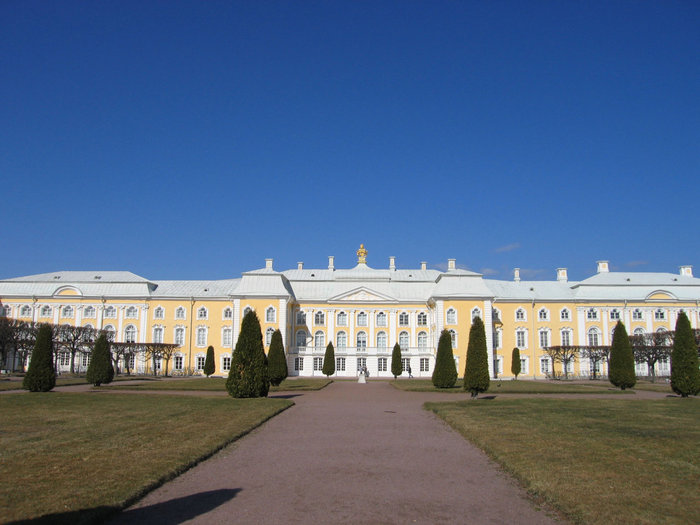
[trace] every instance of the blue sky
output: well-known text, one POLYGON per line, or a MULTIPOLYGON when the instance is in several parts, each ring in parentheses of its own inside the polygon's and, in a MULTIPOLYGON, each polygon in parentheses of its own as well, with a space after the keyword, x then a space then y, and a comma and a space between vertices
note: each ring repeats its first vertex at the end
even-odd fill
POLYGON ((691 264, 700 275, 698 175, 700 171, 700 7, 697 2, 451 2, 312 1, 198 2, 61 2, 5 0, 0 5, 0 169, 2 179, 0 279, 59 270, 128 270, 151 279, 216 279, 236 277, 274 257, 276 269, 327 266, 327 255, 335 255, 336 267, 353 267, 360 242, 366 244, 371 267, 388 267, 388 256, 397 256, 397 267, 442 267, 448 258, 492 278, 511 279, 514 266, 522 268, 523 277, 554 280, 556 267, 568 267, 570 280, 594 274, 596 260, 609 260, 613 270, 678 272, 678 265, 691 264))

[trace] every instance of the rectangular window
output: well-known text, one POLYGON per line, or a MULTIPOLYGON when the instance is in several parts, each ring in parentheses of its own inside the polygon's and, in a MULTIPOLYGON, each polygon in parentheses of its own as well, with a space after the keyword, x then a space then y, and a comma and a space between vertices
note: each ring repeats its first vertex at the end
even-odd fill
POLYGON ((205 356, 197 356, 196 359, 196 369, 199 370, 203 370, 203 369, 205 365, 205 356))
POLYGON ((359 371, 366 367, 366 358, 358 358, 357 361, 357 370, 359 371))
POLYGON ((316 371, 322 371, 323 365, 323 357, 314 357, 313 360, 313 370, 316 371))
POLYGON ((196 344, 201 347, 206 346, 207 342, 207 334, 206 329, 200 327, 197 331, 197 339, 196 344))
POLYGON ((231 365, 231 356, 224 356, 222 360, 222 370, 225 371, 230 371, 231 365))
POLYGON ((423 372, 429 372, 429 359, 427 358, 421 358, 420 361, 420 371, 423 372))
POLYGON ((501 347, 501 331, 497 330, 493 332, 493 336, 494 342, 493 340, 493 345, 495 349, 500 349, 501 347))
POLYGON ((223 330, 222 344, 225 346, 231 346, 232 344, 232 330, 227 328, 223 330))
POLYGON ((303 368, 304 358, 300 357, 296 357, 294 361, 295 365, 295 371, 303 371, 303 368))
POLYGON ((543 331, 539 332, 540 347, 542 348, 546 348, 550 346, 549 343, 549 332, 545 331, 543 331))
POLYGON ((541 358, 540 361, 540 372, 543 374, 548 374, 549 372, 549 359, 547 358, 541 358))
POLYGON ((524 358, 522 358, 520 359, 521 367, 521 374, 528 374, 528 360, 524 358))
POLYGON ((81 357, 81 365, 82 367, 86 367, 89 365, 90 359, 90 354, 83 354, 81 357))
POLYGON ((59 353, 59 365, 62 366, 68 366, 70 363, 70 355, 69 353, 61 352, 63 353, 59 353))
POLYGON ((402 370, 403 372, 407 372, 410 365, 410 359, 408 358, 402 358, 401 360, 402 366, 402 370))
POLYGON ((526 334, 524 330, 517 330, 516 333, 516 346, 520 348, 525 348, 526 346, 526 334))
POLYGON ((378 371, 381 372, 386 372, 387 370, 387 358, 383 357, 382 358, 378 358, 378 371))
POLYGON ((570 346, 570 333, 568 330, 564 330, 561 332, 561 336, 562 346, 570 346))
POLYGON ((174 369, 177 370, 182 370, 183 368, 184 360, 183 356, 175 356, 174 359, 174 369))
POLYGON ((339 372, 344 372, 346 369, 346 358, 342 357, 337 357, 336 360, 336 371, 339 372))

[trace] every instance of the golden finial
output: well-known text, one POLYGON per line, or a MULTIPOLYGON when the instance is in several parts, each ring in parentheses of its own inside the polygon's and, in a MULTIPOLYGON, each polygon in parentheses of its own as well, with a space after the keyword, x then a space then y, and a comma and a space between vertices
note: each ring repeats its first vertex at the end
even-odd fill
POLYGON ((366 264, 366 259, 367 253, 368 253, 363 244, 360 244, 360 249, 356 252, 358 257, 358 264, 366 264))

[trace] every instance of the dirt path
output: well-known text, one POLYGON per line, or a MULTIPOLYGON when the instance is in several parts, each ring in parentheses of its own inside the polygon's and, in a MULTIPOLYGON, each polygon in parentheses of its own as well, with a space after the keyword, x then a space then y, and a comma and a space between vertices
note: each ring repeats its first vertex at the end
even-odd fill
POLYGON ((349 382, 335 382, 323 390, 294 395, 296 405, 215 456, 151 493, 137 504, 118 515, 112 524, 155 523, 238 523, 242 524, 319 523, 421 523, 536 524, 553 523, 552 519, 534 508, 521 489, 478 450, 421 405, 427 400, 457 400, 465 396, 449 394, 424 394, 398 391, 385 382, 371 382, 365 385, 349 382))

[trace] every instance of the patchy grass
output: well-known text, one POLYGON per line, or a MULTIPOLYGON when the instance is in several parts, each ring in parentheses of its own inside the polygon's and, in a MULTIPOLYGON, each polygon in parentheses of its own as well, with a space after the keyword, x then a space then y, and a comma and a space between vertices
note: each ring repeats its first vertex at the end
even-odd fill
MULTIPOLYGON (((112 389, 145 390, 198 391, 213 391, 226 392, 225 388, 226 378, 214 377, 196 377, 198 378, 166 379, 149 382, 144 384, 122 385, 109 385, 99 388, 112 389)), ((271 387, 269 392, 294 391, 305 391, 320 390, 333 381, 325 378, 288 378, 281 383, 278 387, 271 387)))
POLYGON ((44 516, 45 523, 85 523, 99 519, 125 506, 156 486, 177 475, 294 403, 283 399, 252 399, 240 400, 224 397, 72 394, 74 393, 17 394, 0 395, 0 435, 2 439, 0 450, 0 478, 6 481, 0 485, 0 515, 3 522, 44 516))
MULTIPOLYGON (((633 392, 617 389, 606 383, 597 383, 587 384, 556 381, 537 381, 525 380, 507 381, 491 380, 489 389, 487 393, 519 394, 629 394, 633 392)), ((433 385, 431 380, 419 379, 408 379, 404 380, 391 381, 392 386, 401 390, 425 392, 456 393, 466 393, 462 387, 462 381, 458 380, 454 387, 445 389, 438 389, 433 385)))
MULTIPOLYGON (((59 376, 56 381, 56 386, 70 386, 75 385, 88 384, 84 376, 72 375, 65 375, 63 376, 59 376)), ((22 377, 18 380, 0 380, 0 391, 13 390, 22 390, 22 377)), ((156 378, 144 376, 116 376, 113 381, 115 382, 135 380, 156 380, 156 378)))
POLYGON ((646 380, 638 380, 633 389, 636 390, 641 390, 659 392, 673 394, 670 384, 666 382, 665 378, 659 379, 654 383, 646 380))
POLYGON ((534 399, 530 398, 432 403, 426 403, 426 408, 434 412, 493 458, 518 479, 535 498, 557 508, 575 523, 598 524, 630 524, 697 523, 700 479, 700 401, 696 399, 667 399, 648 401, 617 399, 534 399))

